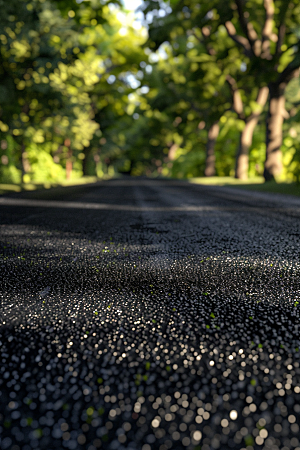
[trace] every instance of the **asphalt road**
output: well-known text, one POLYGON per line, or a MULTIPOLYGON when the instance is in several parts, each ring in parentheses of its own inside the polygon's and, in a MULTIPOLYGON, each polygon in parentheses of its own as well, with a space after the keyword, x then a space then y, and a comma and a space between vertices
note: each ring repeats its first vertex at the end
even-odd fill
POLYGON ((197 186, 182 182, 121 179, 90 186, 24 193, 0 197, 0 270, 0 437, 0 450, 63 449, 156 450, 299 449, 300 396, 299 341, 300 281, 299 277, 300 201, 281 196, 256 194, 225 188, 197 186))

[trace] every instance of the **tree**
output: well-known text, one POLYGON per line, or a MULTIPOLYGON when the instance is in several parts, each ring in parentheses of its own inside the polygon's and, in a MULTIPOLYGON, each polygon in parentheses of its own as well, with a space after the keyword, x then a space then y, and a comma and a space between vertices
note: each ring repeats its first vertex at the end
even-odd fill
POLYGON ((228 36, 239 51, 247 68, 247 74, 252 77, 253 82, 259 89, 268 86, 269 90, 269 103, 266 138, 266 157, 264 175, 266 180, 272 179, 280 173, 282 168, 281 158, 282 128, 283 121, 286 116, 284 105, 284 92, 288 83, 298 72, 300 61, 299 39, 296 33, 300 8, 299 3, 283 0, 275 2, 270 0, 247 2, 243 0, 235 0, 229 3, 218 0, 214 0, 198 2, 193 0, 172 0, 171 9, 167 9, 164 2, 156 2, 149 0, 145 5, 144 14, 154 13, 154 18, 150 27, 150 37, 156 42, 163 42, 165 35, 161 27, 167 27, 168 32, 181 21, 181 27, 186 30, 191 30, 198 28, 205 30, 212 36, 217 36, 221 29, 225 27, 228 36), (163 19, 156 14, 160 8, 165 9, 166 14, 163 19))
MULTIPOLYGON (((299 39, 295 32, 297 26, 300 9, 299 3, 284 1, 275 2, 271 0, 264 0, 263 5, 258 2, 252 5, 241 0, 236 0, 229 18, 224 22, 229 36, 239 45, 250 60, 250 71, 256 78, 258 86, 269 85, 269 104, 266 137, 266 157, 264 175, 267 181, 273 179, 282 172, 281 152, 283 119, 287 116, 285 109, 285 89, 290 80, 299 73, 300 58, 299 39)), ((222 9, 219 2, 215 2, 216 10, 220 13, 222 9)))
POLYGON ((140 85, 141 72, 140 63, 146 58, 142 47, 145 41, 145 36, 141 30, 136 29, 133 25, 133 19, 119 10, 106 7, 101 9, 101 14, 106 20, 105 27, 100 26, 87 28, 82 38, 82 42, 87 46, 88 50, 85 54, 85 58, 88 58, 88 66, 95 64, 98 68, 98 79, 93 85, 89 94, 95 120, 100 126, 99 132, 95 134, 89 145, 85 150, 84 169, 86 175, 91 165, 91 158, 96 158, 99 167, 101 163, 109 166, 123 158, 121 147, 125 145, 124 140, 124 131, 134 123, 132 116, 133 112, 130 96, 140 85))
POLYGON ((70 178, 73 167, 79 174, 93 139, 101 138, 100 122, 107 122, 105 114, 99 115, 99 110, 103 108, 110 102, 112 108, 127 109, 129 88, 121 92, 120 82, 124 84, 131 73, 138 71, 138 65, 142 52, 140 45, 143 39, 117 18, 120 10, 116 7, 108 7, 108 3, 119 5, 119 1, 92 1, 79 3, 72 0, 66 2, 34 0, 4 2, 0 0, 2 11, 0 21, 1 57, 0 80, 2 99, 0 110, 0 128, 6 141, 9 133, 14 140, 22 174, 22 181, 43 179, 45 173, 38 169, 38 161, 42 158, 45 167, 45 157, 52 168, 47 175, 51 178, 55 169, 62 165, 66 171, 67 178, 70 178), (118 86, 114 89, 110 80, 119 76, 118 86))
MULTIPOLYGON (((247 120, 245 115, 235 110, 237 94, 241 103, 242 97, 236 79, 242 85, 243 74, 242 69, 243 59, 228 36, 225 27, 220 26, 216 32, 212 34, 210 26, 199 27, 192 13, 187 12, 187 8, 183 8, 182 12, 175 11, 165 18, 169 26, 161 30, 161 18, 158 22, 158 28, 155 20, 150 27, 150 42, 154 42, 155 48, 160 45, 162 41, 167 40, 172 46, 175 54, 179 54, 186 61, 190 60, 190 65, 186 64, 184 73, 187 78, 186 84, 182 90, 182 95, 186 97, 185 91, 189 89, 192 102, 192 107, 197 109, 201 123, 207 128, 206 161, 205 175, 210 176, 215 175, 215 157, 214 150, 220 127, 218 122, 224 113, 232 107, 237 113, 239 120, 247 120), (230 80, 230 90, 226 83, 230 80), (173 20, 169 19, 173 15, 173 20)), ((248 111, 253 95, 250 87, 244 99, 245 107, 248 111)), ((240 166, 243 158, 239 154, 238 149, 236 167, 237 165, 236 175, 240 178, 240 166)), ((248 124, 244 133, 242 131, 241 142, 245 141, 244 137, 247 133, 248 124)), ((244 157, 244 172, 247 177, 247 162, 244 157)), ((247 148, 243 145, 244 152, 251 144, 251 139, 247 135, 249 143, 247 148)), ((252 114, 258 117, 256 104, 256 111, 252 114)))
POLYGON ((232 91, 233 103, 233 107, 239 119, 244 122, 244 127, 240 135, 240 139, 236 157, 235 174, 236 178, 244 180, 248 178, 249 156, 249 150, 252 144, 254 131, 257 125, 261 113, 267 101, 269 91, 267 85, 257 89, 257 95, 256 99, 251 101, 255 88, 247 92, 248 102, 248 108, 244 104, 240 88, 239 88, 235 79, 231 75, 227 75, 227 79, 232 91))
POLYGON ((156 28, 150 28, 150 38, 149 45, 155 48, 160 48, 159 52, 165 53, 165 57, 161 59, 161 75, 165 81, 164 85, 158 94, 163 98, 162 103, 168 98, 176 111, 176 102, 185 102, 188 117, 193 116, 195 129, 202 137, 206 128, 207 139, 206 154, 207 152, 205 173, 210 176, 215 173, 214 162, 214 147, 218 133, 218 122, 223 114, 231 107, 229 90, 226 81, 226 74, 230 71, 235 72, 241 68, 239 62, 235 57, 239 52, 228 54, 225 47, 216 38, 208 39, 209 31, 196 28, 189 28, 184 33, 180 18, 173 23, 173 27, 163 28, 161 33, 155 34, 156 28), (227 65, 224 70, 224 60, 218 56, 223 53, 227 65), (171 89, 174 94, 170 96, 166 94, 171 89))
MULTIPOLYGON (((56 150, 56 141, 60 134, 59 143, 63 143, 65 139, 65 131, 72 120, 80 120, 69 92, 67 101, 65 92, 61 87, 66 80, 67 67, 72 66, 77 58, 73 51, 77 44, 77 35, 75 23, 72 19, 64 19, 53 3, 36 0, 17 2, 13 0, 9 2, 3 2, 3 14, 0 21, 1 45, 1 56, 0 82, 3 94, 3 98, 1 111, 2 133, 11 133, 19 149, 19 158, 22 170, 22 178, 25 182, 31 169, 27 151, 30 147, 34 149, 41 145, 49 151, 56 150), (7 19, 10 25, 7 27, 7 19)), ((36 154, 33 158, 36 164, 36 154)), ((82 109, 85 115, 83 104, 82 109)))

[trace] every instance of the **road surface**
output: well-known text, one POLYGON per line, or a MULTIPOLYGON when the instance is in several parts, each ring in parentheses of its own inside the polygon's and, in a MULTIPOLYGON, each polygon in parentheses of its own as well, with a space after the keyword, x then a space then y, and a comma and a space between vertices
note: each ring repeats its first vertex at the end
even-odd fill
POLYGON ((159 450, 300 449, 299 435, 300 401, 299 337, 300 285, 299 270, 300 200, 281 196, 249 193, 228 188, 199 186, 177 181, 130 179, 118 179, 83 187, 64 188, 9 195, 0 197, 1 253, 0 356, 0 446, 2 450, 60 449, 159 450))

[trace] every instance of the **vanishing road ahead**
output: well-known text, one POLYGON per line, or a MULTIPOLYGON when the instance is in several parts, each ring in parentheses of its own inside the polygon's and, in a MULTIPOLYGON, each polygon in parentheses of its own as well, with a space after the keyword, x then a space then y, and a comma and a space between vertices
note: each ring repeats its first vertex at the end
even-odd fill
POLYGON ((0 352, 0 450, 62 449, 157 450, 300 449, 299 434, 300 403, 299 334, 300 296, 300 200, 273 195, 254 194, 228 188, 207 187, 176 181, 129 179, 118 179, 87 186, 0 196, 1 253, 0 352))

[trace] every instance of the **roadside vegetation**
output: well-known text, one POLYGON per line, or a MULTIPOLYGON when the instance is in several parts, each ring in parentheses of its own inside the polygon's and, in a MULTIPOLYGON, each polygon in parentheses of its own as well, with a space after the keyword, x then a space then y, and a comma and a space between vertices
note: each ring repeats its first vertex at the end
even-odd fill
POLYGON ((187 178, 204 177, 227 177, 242 180, 260 179, 287 183, 288 189, 300 180, 300 88, 299 77, 300 55, 299 3, 295 2, 265 0, 249 2, 238 0, 229 3, 219 0, 143 1, 137 18, 117 0, 64 1, 56 0, 0 0, 0 184, 26 187, 77 181, 83 177, 108 178, 121 173, 135 176, 187 178))

